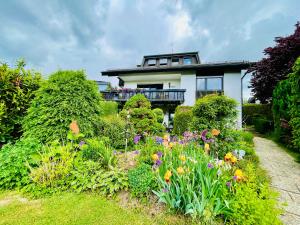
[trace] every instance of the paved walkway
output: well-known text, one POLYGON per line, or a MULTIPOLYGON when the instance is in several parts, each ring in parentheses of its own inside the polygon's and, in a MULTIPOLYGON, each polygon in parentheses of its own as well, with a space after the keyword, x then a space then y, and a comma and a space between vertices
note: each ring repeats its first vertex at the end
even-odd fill
POLYGON ((289 155, 276 144, 272 141, 264 138, 258 137, 254 138, 255 147, 257 154, 260 158, 261 166, 269 172, 267 173, 271 176, 272 182, 272 187, 276 189, 280 192, 280 202, 285 202, 289 205, 285 209, 286 211, 281 218, 284 224, 291 225, 300 225, 300 164, 294 161, 294 158, 289 155))

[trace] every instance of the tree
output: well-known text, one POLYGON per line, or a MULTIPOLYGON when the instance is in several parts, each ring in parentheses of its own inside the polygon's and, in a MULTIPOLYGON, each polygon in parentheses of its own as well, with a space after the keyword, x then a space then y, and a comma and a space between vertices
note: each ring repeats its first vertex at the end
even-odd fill
POLYGON ((255 98, 261 101, 261 103, 266 103, 272 101, 272 94, 275 87, 279 81, 286 79, 288 74, 292 71, 292 68, 297 58, 300 54, 300 22, 297 22, 295 31, 292 35, 285 37, 275 37, 276 46, 264 49, 264 53, 267 57, 256 63, 248 69, 248 73, 252 72, 253 74, 251 81, 250 80, 252 90, 255 98))
POLYGON ((19 138, 22 134, 21 123, 32 100, 35 96, 35 91, 40 87, 41 77, 39 73, 32 71, 24 69, 25 65, 24 59, 17 62, 16 68, 11 68, 6 64, 0 64, 0 146, 8 142, 13 141, 19 138))

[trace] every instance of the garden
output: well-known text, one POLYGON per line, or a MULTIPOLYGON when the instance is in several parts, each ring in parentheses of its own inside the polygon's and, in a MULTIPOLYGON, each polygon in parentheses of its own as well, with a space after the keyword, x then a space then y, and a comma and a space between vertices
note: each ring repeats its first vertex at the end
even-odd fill
POLYGON ((270 188, 269 179, 261 168, 253 146, 253 137, 251 133, 234 129, 234 125, 237 114, 236 108, 237 104, 234 100, 222 95, 209 95, 197 100, 193 107, 178 106, 175 113, 173 133, 167 133, 163 124, 163 112, 160 108, 153 109, 145 96, 137 93, 125 103, 120 111, 116 103, 103 100, 94 81, 87 80, 84 71, 57 71, 45 80, 36 72, 24 69, 24 62, 20 61, 15 69, 3 64, 0 68, 1 93, 0 102, 1 140, 0 161, 0 182, 1 196, 17 193, 36 203, 30 207, 15 203, 9 206, 9 210, 0 206, 0 214, 5 224, 56 224, 60 220, 62 224, 77 224, 73 219, 77 218, 79 224, 109 224, 111 220, 115 224, 185 224, 281 224, 279 217, 282 210, 277 201, 278 194, 270 188), (62 216, 66 212, 69 217, 62 216), (14 211, 19 217, 14 216, 14 211), (25 213, 21 211, 26 208, 25 213))

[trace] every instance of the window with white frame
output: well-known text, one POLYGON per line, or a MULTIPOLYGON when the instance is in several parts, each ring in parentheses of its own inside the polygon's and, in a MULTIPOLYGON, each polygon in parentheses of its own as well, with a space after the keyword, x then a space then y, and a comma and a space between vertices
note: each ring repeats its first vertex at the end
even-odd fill
POLYGON ((156 64, 156 59, 148 59, 148 66, 155 66, 156 64))
POLYGON ((223 76, 213 76, 201 77, 202 76, 198 77, 197 78, 196 94, 197 98, 200 98, 208 94, 218 93, 222 93, 223 91, 223 76))

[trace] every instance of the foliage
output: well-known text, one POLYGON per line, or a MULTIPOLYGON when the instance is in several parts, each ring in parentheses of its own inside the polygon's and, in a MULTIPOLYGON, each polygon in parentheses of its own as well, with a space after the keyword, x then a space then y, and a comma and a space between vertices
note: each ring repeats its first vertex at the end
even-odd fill
POLYGON ((279 37, 275 38, 276 46, 267 48, 264 51, 264 53, 267 57, 256 63, 251 67, 249 68, 248 72, 254 72, 251 80, 251 87, 255 98, 260 100, 261 103, 269 102, 272 98, 272 93, 274 89, 278 82, 287 78, 287 76, 291 71, 296 59, 299 55, 300 49, 300 24, 299 21, 296 25, 295 31, 292 35, 285 37, 279 37))
MULTIPOLYGON (((152 161, 151 156, 158 151, 163 151, 163 149, 164 149, 162 145, 157 143, 157 142, 154 138, 148 137, 147 137, 145 141, 146 142, 139 142, 139 143, 136 147, 136 149, 139 149, 138 162, 142 164, 144 163, 147 164, 152 165, 153 162, 152 161)), ((161 139, 158 137, 157 137, 157 138, 161 139)))
POLYGON ((293 68, 293 73, 289 74, 289 79, 291 83, 291 100, 290 115, 291 117, 290 124, 292 128, 293 142, 294 147, 300 151, 300 58, 299 56, 293 68))
POLYGON ((237 105, 236 101, 226 96, 222 95, 217 95, 213 94, 211 95, 206 95, 205 97, 198 99, 193 109, 193 113, 194 117, 192 123, 192 128, 195 130, 201 131, 205 129, 218 129, 222 131, 226 128, 234 127, 234 123, 237 115, 237 111, 236 107, 237 105))
POLYGON ((170 208, 183 213, 188 214, 194 217, 202 218, 206 222, 212 222, 220 215, 227 215, 230 213, 229 202, 226 198, 228 190, 226 183, 225 176, 219 176, 218 173, 219 168, 217 166, 210 158, 202 153, 204 151, 193 145, 184 146, 182 145, 176 145, 172 150, 172 152, 166 150, 162 159, 162 163, 158 170, 160 190, 155 192, 158 196, 161 202, 164 202, 170 208))
POLYGON ((55 188, 59 186, 64 186, 65 182, 65 178, 70 172, 73 166, 74 157, 76 153, 73 151, 73 147, 69 142, 66 146, 61 146, 56 143, 48 147, 49 146, 45 146, 44 151, 41 155, 41 162, 37 168, 32 168, 30 176, 33 182, 44 188, 55 188))
POLYGON ((240 224, 244 225, 257 224, 282 224, 278 218, 281 212, 277 205, 277 200, 278 194, 272 191, 266 181, 262 182, 258 179, 257 172, 252 164, 248 163, 245 169, 245 172, 247 176, 247 182, 240 183, 234 187, 235 193, 233 196, 233 200, 230 206, 232 210, 232 214, 230 216, 230 220, 232 224, 240 224))
POLYGON ((267 119, 268 120, 273 120, 272 109, 271 104, 243 104, 242 108, 243 120, 247 125, 253 125, 254 123, 254 119, 257 117, 262 117, 267 119))
POLYGON ((144 164, 140 164, 139 166, 133 169, 128 172, 128 176, 129 186, 132 194, 135 196, 141 197, 148 194, 152 189, 154 187, 155 177, 153 173, 150 165, 144 164))
POLYGON ((38 152, 40 151, 41 145, 37 140, 30 138, 26 139, 22 139, 18 141, 14 144, 8 144, 4 145, 0 152, 0 189, 9 189, 20 188, 30 183, 30 179, 29 175, 30 171, 28 166, 32 167, 36 167, 38 163, 38 152))
POLYGON ((99 131, 99 122, 102 111, 100 105, 101 98, 96 85, 95 82, 86 80, 86 76, 83 71, 58 71, 50 76, 48 80, 41 87, 36 93, 36 96, 31 105, 26 116, 23 124, 24 134, 25 137, 35 137, 44 142, 50 142, 57 139, 65 141, 70 122, 75 120, 77 121, 81 131, 87 137, 91 137, 97 135, 99 131))
POLYGON ((137 94, 128 99, 125 104, 123 109, 120 114, 124 119, 128 119, 134 128, 135 132, 138 134, 144 134, 144 132, 152 134, 153 133, 161 133, 163 128, 163 126, 157 122, 157 120, 156 116, 152 110, 151 109, 151 105, 150 101, 143 95, 141 94, 137 94))
POLYGON ((109 142, 109 140, 108 139, 105 143, 105 139, 94 138, 92 139, 87 139, 85 140, 85 144, 82 145, 82 151, 81 149, 82 158, 86 160, 91 160, 100 163, 101 167, 107 168, 113 166, 115 163, 116 159, 113 153, 113 149, 111 148, 107 142, 109 142))
POLYGON ((97 192, 102 194, 106 196, 114 196, 118 191, 123 190, 127 190, 128 186, 128 181, 127 174, 121 170, 115 169, 109 170, 107 171, 103 170, 102 166, 98 162, 88 161, 84 161, 80 160, 75 163, 75 166, 73 170, 71 170, 70 175, 68 181, 68 186, 73 190, 77 192, 90 191, 97 192))
POLYGON ((0 64, 0 131, 0 146, 8 142, 16 140, 20 137, 22 133, 21 128, 21 123, 24 116, 32 100, 35 96, 35 91, 39 88, 41 81, 41 75, 36 72, 24 69, 25 64, 23 60, 19 60, 16 68, 9 68, 9 66, 5 64, 0 64))
POLYGON ((121 117, 117 115, 110 115, 112 116, 107 116, 102 118, 103 122, 101 129, 101 135, 109 138, 112 147, 117 148, 117 149, 124 148, 126 143, 126 138, 129 140, 133 139, 134 134, 133 129, 134 128, 121 117))
POLYGON ((103 114, 104 116, 115 115, 118 113, 118 103, 113 101, 101 101, 100 104, 101 104, 101 108, 103 112, 103 114))
POLYGON ((271 120, 266 119, 262 117, 257 117, 253 119, 254 126, 256 131, 262 134, 268 133, 269 132, 273 130, 273 121, 271 120))
POLYGON ((174 120, 174 127, 173 132, 178 135, 182 135, 183 133, 184 132, 190 130, 190 124, 192 120, 193 116, 192 107, 188 106, 177 106, 175 111, 174 120))
POLYGON ((159 108, 156 108, 151 111, 156 115, 157 122, 162 124, 164 119, 164 114, 163 110, 159 108))

